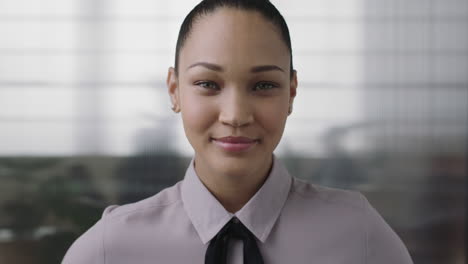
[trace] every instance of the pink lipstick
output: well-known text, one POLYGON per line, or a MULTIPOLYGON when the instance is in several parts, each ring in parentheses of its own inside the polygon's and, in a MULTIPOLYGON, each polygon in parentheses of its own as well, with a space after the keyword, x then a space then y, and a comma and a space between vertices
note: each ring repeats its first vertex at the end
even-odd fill
POLYGON ((257 140, 246 137, 238 137, 228 136, 230 137, 214 138, 212 139, 215 144, 220 147, 224 150, 230 152, 240 152, 249 150, 249 149, 259 142, 257 140))

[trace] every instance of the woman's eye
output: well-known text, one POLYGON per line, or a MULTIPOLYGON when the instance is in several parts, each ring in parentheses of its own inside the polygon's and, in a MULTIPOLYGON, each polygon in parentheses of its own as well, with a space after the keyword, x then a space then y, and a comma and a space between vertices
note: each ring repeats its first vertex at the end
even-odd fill
POLYGON ((277 87, 275 84, 266 82, 261 82, 256 84, 254 90, 259 91, 269 90, 274 88, 277 87))
POLYGON ((218 88, 217 84, 213 82, 209 81, 199 81, 201 82, 196 82, 195 85, 197 85, 203 88, 215 90, 219 89, 218 88))

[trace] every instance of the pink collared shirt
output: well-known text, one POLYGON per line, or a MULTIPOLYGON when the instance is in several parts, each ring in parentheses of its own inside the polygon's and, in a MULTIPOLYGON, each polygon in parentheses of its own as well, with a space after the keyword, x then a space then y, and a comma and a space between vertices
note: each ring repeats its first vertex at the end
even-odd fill
MULTIPOLYGON (((290 176, 281 162, 275 156, 272 170, 264 184, 242 209, 234 214, 228 212, 208 190, 199 179, 194 169, 193 159, 188 169, 184 179, 173 186, 165 189, 154 196, 136 203, 120 206, 110 206, 105 210, 102 218, 76 241, 68 251, 62 264, 127 264, 131 263, 146 264, 204 263, 205 253, 210 241, 231 218, 236 216, 255 236, 265 264, 408 264, 412 263, 409 253, 400 239, 370 204, 365 197, 358 192, 327 188, 311 184, 290 176)), ((242 242, 236 240, 231 243, 228 252, 228 263, 235 264, 243 263, 243 255, 242 242)))

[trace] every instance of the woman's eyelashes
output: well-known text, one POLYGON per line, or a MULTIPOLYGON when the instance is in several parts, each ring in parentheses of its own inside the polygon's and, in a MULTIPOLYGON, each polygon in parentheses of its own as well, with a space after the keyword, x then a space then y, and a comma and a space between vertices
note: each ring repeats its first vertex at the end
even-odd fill
POLYGON ((219 90, 219 86, 214 82, 210 81, 197 81, 199 82, 195 82, 195 85, 199 86, 206 89, 213 90, 219 90))
POLYGON ((254 87, 254 91, 265 91, 273 89, 278 87, 279 86, 275 84, 270 82, 257 82, 254 87))
MULTIPOLYGON (((254 84, 252 88, 253 91, 257 91, 259 92, 271 90, 280 86, 274 83, 265 81, 261 81, 254 84)), ((198 81, 194 83, 194 84, 204 89, 215 91, 220 90, 220 86, 215 82, 211 81, 198 81)))

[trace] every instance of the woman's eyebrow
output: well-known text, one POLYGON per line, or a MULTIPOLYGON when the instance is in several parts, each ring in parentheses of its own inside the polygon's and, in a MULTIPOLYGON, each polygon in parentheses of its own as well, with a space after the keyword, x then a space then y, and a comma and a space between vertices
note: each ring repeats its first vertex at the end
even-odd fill
POLYGON ((224 70, 221 66, 216 64, 205 62, 198 62, 191 65, 187 68, 187 70, 194 67, 199 66, 201 66, 214 71, 223 72, 224 70))
POLYGON ((284 72, 284 70, 278 66, 274 65, 262 65, 260 66, 256 66, 251 69, 251 72, 254 73, 277 70, 283 72, 284 72))
MULTIPOLYGON (((261 65, 259 66, 255 66, 251 68, 251 73, 256 73, 268 71, 273 71, 275 70, 283 72, 285 71, 280 67, 275 65, 261 65)), ((187 70, 194 67, 199 66, 201 66, 214 71, 223 72, 224 68, 221 66, 216 64, 205 62, 198 62, 191 65, 187 68, 187 70)))

